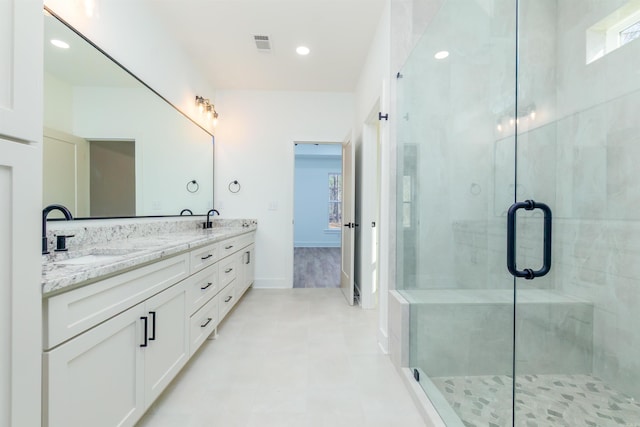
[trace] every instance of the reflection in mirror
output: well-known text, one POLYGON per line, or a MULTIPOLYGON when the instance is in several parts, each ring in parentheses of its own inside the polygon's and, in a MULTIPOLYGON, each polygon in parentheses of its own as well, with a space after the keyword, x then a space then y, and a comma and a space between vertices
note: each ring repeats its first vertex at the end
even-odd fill
POLYGON ((43 206, 55 203, 67 206, 75 218, 177 215, 185 208, 202 215, 213 207, 213 137, 56 18, 45 14, 44 67, 44 99, 43 206), (54 46, 50 40, 60 40, 67 44, 68 48, 54 46), (198 183, 197 191, 190 191, 186 186, 194 180, 198 183))

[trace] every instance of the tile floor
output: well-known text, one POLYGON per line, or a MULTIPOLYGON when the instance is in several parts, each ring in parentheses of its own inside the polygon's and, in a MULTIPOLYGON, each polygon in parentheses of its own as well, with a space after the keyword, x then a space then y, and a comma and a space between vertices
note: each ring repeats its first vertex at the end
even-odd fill
MULTIPOLYGON (((516 386, 516 427, 597 427, 640 426, 640 403, 628 396, 611 388, 600 379, 590 375, 522 375, 517 377, 516 386)), ((501 427, 511 424, 511 409, 512 381, 510 376, 496 375, 492 376, 443 377, 432 378, 433 383, 438 387, 467 427, 501 427)))
POLYGON ((340 287, 341 267, 341 248, 294 248, 294 288, 319 288, 340 287))
POLYGON ((250 290, 222 323, 217 340, 207 341, 139 423, 137 427, 342 427, 425 427, 424 423, 400 377, 387 356, 381 353, 376 343, 377 311, 347 306, 339 289, 250 290))

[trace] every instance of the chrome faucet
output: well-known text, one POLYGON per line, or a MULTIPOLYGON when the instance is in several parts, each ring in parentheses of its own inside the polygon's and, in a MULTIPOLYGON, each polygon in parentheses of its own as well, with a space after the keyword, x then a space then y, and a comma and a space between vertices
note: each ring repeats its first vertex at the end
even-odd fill
POLYGON ((219 211, 216 210, 216 209, 212 209, 208 211, 207 216, 206 222, 202 225, 204 229, 208 229, 212 228, 212 223, 210 220, 210 216, 212 213, 220 215, 219 211))
MULTIPOLYGON (((46 234, 46 220, 49 213, 54 210, 58 210, 62 212, 66 220, 72 220, 73 218, 71 213, 65 206, 57 204, 53 204, 48 206, 43 209, 42 216, 42 254, 48 254, 48 244, 46 234)), ((70 236, 64 236, 67 237, 72 237, 70 236)))

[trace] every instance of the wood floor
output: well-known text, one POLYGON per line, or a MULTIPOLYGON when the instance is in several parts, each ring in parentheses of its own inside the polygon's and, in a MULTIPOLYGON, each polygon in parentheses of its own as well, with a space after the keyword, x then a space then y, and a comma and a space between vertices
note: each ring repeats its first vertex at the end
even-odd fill
POLYGON ((340 287, 341 253, 341 248, 328 248, 294 248, 294 288, 335 288, 340 287))

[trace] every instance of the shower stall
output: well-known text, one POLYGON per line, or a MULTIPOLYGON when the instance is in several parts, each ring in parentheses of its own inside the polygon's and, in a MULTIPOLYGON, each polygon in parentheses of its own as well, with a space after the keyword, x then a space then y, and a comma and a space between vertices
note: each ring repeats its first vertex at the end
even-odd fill
POLYGON ((409 368, 447 426, 640 426, 640 0, 435 0, 422 2, 425 28, 399 71, 395 85, 397 165, 396 184, 397 290, 409 304, 409 368))

